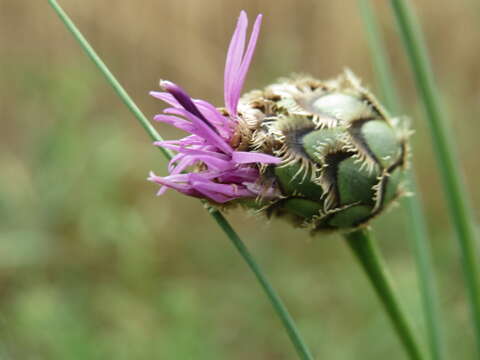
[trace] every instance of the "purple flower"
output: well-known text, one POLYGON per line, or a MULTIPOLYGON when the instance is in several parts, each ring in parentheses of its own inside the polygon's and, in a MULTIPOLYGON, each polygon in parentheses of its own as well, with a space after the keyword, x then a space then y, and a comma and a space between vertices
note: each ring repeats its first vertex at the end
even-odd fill
POLYGON ((190 196, 208 199, 217 203, 224 203, 236 199, 275 196, 275 189, 260 183, 260 166, 268 164, 277 164, 281 162, 280 158, 262 153, 243 151, 237 151, 232 145, 232 140, 241 120, 241 115, 237 110, 240 96, 249 66, 254 52, 260 29, 262 15, 257 16, 247 47, 245 48, 248 21, 246 13, 242 10, 228 49, 224 77, 224 87, 225 111, 221 112, 213 105, 205 101, 191 98, 180 86, 168 81, 161 81, 160 85, 165 92, 150 92, 151 95, 171 105, 161 113, 153 118, 157 121, 167 123, 191 134, 179 140, 157 142, 154 144, 178 152, 171 160, 168 167, 169 175, 162 178, 151 173, 148 179, 161 185, 158 195, 171 188, 190 196))

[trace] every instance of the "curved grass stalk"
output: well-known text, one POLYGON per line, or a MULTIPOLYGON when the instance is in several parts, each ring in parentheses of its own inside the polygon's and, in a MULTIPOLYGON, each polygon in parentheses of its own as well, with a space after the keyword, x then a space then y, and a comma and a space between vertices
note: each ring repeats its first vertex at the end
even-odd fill
MULTIPOLYGON (((421 200, 413 170, 408 173, 409 187, 415 195, 403 198, 402 204, 408 215, 409 227, 411 236, 409 237, 414 253, 415 260, 424 316, 427 329, 428 341, 431 355, 433 360, 441 360, 445 358, 445 353, 443 344, 436 282, 426 222, 423 212, 421 200)), ((385 104, 389 110, 396 114, 400 113, 400 106, 394 83, 393 76, 375 16, 369 0, 359 0, 359 5, 364 23, 379 85, 384 98, 385 104)))
POLYGON ((419 344, 416 339, 409 323, 397 300, 396 295, 390 282, 388 273, 379 252, 376 247, 368 231, 361 229, 344 235, 347 242, 362 267, 375 290, 391 321, 410 359, 411 360, 424 360, 419 344))
MULTIPOLYGON (((207 206, 208 211, 238 251, 256 277, 280 319, 286 331, 298 354, 300 359, 305 360, 313 360, 312 356, 301 336, 294 322, 285 306, 271 285, 260 267, 256 262, 246 246, 224 216, 215 208, 207 206)), ((128 108, 153 140, 158 141, 162 141, 161 137, 152 125, 98 55, 78 29, 69 17, 59 5, 56 0, 47 0, 65 25, 89 57, 101 72, 107 81, 113 88, 122 101, 128 108)), ((171 152, 165 149, 160 148, 164 156, 168 159, 172 158, 171 152)))
POLYGON ((479 277, 480 267, 476 246, 475 225, 465 189, 457 156, 451 142, 450 130, 447 121, 445 112, 442 108, 440 98, 435 83, 427 53, 419 26, 410 8, 408 0, 389 0, 399 28, 414 77, 424 108, 430 129, 434 149, 441 176, 450 214, 459 243, 462 256, 462 265, 470 304, 478 354, 480 354, 480 281, 479 277))

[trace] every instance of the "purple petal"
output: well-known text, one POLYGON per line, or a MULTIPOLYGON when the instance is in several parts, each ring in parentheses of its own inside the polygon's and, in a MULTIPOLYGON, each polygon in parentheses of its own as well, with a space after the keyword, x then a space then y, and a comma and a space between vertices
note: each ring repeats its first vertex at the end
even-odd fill
POLYGON ((236 75, 241 64, 241 62, 245 45, 246 32, 248 24, 248 20, 245 11, 241 11, 236 28, 230 42, 227 54, 224 75, 224 96, 227 109, 232 116, 236 116, 236 107, 232 107, 231 94, 232 83, 235 81, 236 75))
POLYGON ((187 154, 196 155, 203 155, 217 158, 222 160, 229 161, 229 157, 224 154, 217 152, 200 149, 196 149, 188 148, 176 145, 168 144, 162 144, 164 145, 159 145, 169 149, 187 154))
MULTIPOLYGON (((180 153, 175 155, 169 160, 168 165, 168 170, 170 174, 173 170, 176 164, 182 160, 185 156, 185 154, 182 154, 180 153)), ((154 143, 154 145, 159 146, 163 146, 155 143, 154 143)))
POLYGON ((222 171, 227 170, 231 168, 233 164, 229 161, 225 161, 217 158, 206 155, 195 155, 196 159, 206 164, 209 169, 213 169, 218 171, 222 171))
MULTIPOLYGON (((201 134, 197 131, 193 132, 209 141, 220 149, 227 153, 231 153, 233 151, 229 145, 219 134, 215 127, 206 119, 193 102, 190 96, 179 86, 169 81, 162 81, 161 86, 163 87, 174 96, 177 101, 182 105, 184 109, 175 109, 175 113, 181 114, 189 119, 197 128, 202 130, 201 134)), ((168 113, 174 113, 170 108, 168 113)), ((167 110, 163 111, 167 113, 167 110)))
POLYGON ((225 139, 224 139, 215 131, 203 121, 193 114, 183 109, 177 109, 177 112, 188 118, 195 125, 196 129, 193 133, 205 139, 208 143, 213 145, 220 149, 224 152, 228 154, 232 153, 234 151, 230 146, 225 139))
POLYGON ((277 164, 282 161, 280 158, 270 155, 260 153, 236 151, 232 153, 232 159, 233 161, 241 164, 254 163, 277 164))
POLYGON ((223 183, 238 184, 242 184, 246 182, 253 182, 257 180, 258 178, 258 173, 254 175, 253 175, 249 178, 243 175, 238 175, 230 173, 227 171, 225 175, 222 175, 218 177, 219 182, 223 183))
POLYGON ((228 170, 218 175, 218 180, 222 183, 236 183, 251 182, 255 182, 258 180, 259 176, 258 170, 250 167, 246 168, 239 167, 234 169, 228 170))
POLYGON ((194 125, 190 122, 186 120, 179 118, 175 116, 172 116, 160 114, 154 117, 155 121, 167 123, 177 128, 187 132, 192 133, 194 130, 194 125))
POLYGON ((189 178, 189 182, 200 181, 209 181, 217 177, 219 173, 216 171, 204 171, 202 172, 196 173, 192 173, 188 174, 189 178))
POLYGON ((197 181, 192 183, 193 188, 199 190, 197 191, 204 190, 219 193, 226 196, 235 197, 251 197, 253 194, 248 190, 242 186, 231 185, 227 184, 222 184, 211 182, 199 182, 197 181))
POLYGON ((200 146, 205 144, 205 140, 195 135, 191 135, 178 140, 166 140, 158 142, 154 142, 154 144, 158 146, 162 146, 164 144, 169 144, 182 146, 184 147, 196 145, 194 146, 200 146))
POLYGON ((194 103, 191 97, 179 86, 169 81, 161 81, 160 85, 174 97, 183 107, 187 111, 196 116, 205 122, 209 126, 214 130, 214 128, 198 109, 194 103))
POLYGON ((204 196, 217 203, 225 203, 234 199, 236 198, 234 197, 226 196, 217 192, 207 189, 203 184, 205 183, 196 183, 192 186, 196 191, 204 196))
POLYGON ((185 170, 188 167, 192 165, 197 161, 188 156, 183 157, 172 170, 169 170, 171 175, 175 175, 179 174, 185 170))
MULTIPOLYGON (((177 183, 167 178, 169 177, 159 177, 152 173, 150 173, 148 180, 167 187, 170 188, 174 189, 184 194, 191 196, 197 196, 198 198, 198 193, 196 193, 193 189, 191 185, 183 183, 177 183)), ((160 195, 164 193, 166 191, 160 188, 159 193, 160 195)))
POLYGON ((196 188, 194 189, 205 197, 208 198, 213 201, 220 204, 225 203, 234 199, 235 198, 229 197, 227 197, 217 193, 200 188, 196 188))
POLYGON ((180 152, 186 154, 192 155, 192 160, 193 158, 198 162, 202 162, 206 164, 210 169, 210 167, 215 169, 221 171, 232 168, 234 164, 223 154, 216 152, 186 148, 181 147, 173 145, 168 145, 164 144, 163 147, 169 149, 180 152))
POLYGON ((211 104, 205 101, 201 100, 194 100, 194 102, 205 117, 208 118, 211 123, 214 124, 219 131, 225 130, 228 139, 230 138, 232 130, 234 124, 230 120, 229 118, 224 116, 211 104))
POLYGON ((149 94, 154 97, 159 99, 175 107, 179 107, 180 105, 176 99, 170 94, 165 92, 159 92, 151 91, 149 94))
POLYGON ((242 63, 232 82, 230 89, 230 93, 229 97, 231 100, 231 105, 233 109, 237 109, 238 102, 240 97, 248 70, 254 53, 260 30, 261 23, 262 19, 262 15, 260 13, 257 17, 252 31, 247 49, 243 58, 242 63))

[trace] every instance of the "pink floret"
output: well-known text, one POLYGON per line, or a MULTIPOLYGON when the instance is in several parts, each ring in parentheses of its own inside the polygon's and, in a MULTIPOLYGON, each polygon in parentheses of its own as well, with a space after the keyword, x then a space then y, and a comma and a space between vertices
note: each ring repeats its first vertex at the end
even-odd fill
POLYGON ((248 21, 246 13, 242 10, 228 50, 225 68, 224 88, 225 106, 229 115, 222 115, 215 106, 203 100, 192 99, 180 86, 168 81, 162 81, 161 86, 165 92, 153 92, 149 94, 171 105, 163 113, 155 116, 154 120, 169 124, 191 134, 184 138, 177 140, 155 142, 155 146, 159 146, 178 152, 170 161, 168 166, 169 176, 161 177, 151 173, 148 180, 162 185, 158 193, 160 195, 170 188, 189 196, 208 199, 217 203, 224 203, 237 199, 269 195, 273 197, 274 190, 259 186, 259 173, 258 164, 277 164, 281 162, 279 158, 266 154, 251 152, 235 151, 229 143, 238 124, 237 107, 247 72, 254 52, 260 29, 262 15, 257 16, 246 50, 245 46, 248 21), (196 166, 195 172, 185 173, 191 166, 196 166))

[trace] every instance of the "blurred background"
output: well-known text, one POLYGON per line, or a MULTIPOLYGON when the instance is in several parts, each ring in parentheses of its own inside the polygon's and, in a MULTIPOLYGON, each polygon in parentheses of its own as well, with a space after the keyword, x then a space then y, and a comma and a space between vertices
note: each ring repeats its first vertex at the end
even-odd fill
MULTIPOLYGON (((281 325, 246 265, 198 201, 171 192, 157 199, 157 187, 145 180, 150 170, 165 175, 165 160, 44 1, 0 1, 0 359, 293 359, 296 355, 281 325)), ((356 1, 287 1, 157 0, 127 1, 64 0, 60 2, 149 118, 161 111, 163 104, 147 95, 162 77, 179 83, 193 95, 222 105, 224 59, 239 11, 244 8, 252 18, 261 11, 265 16, 261 36, 244 90, 261 87, 291 72, 306 72, 322 79, 333 77, 348 66, 376 92, 375 76, 356 1)), ((317 359, 405 359, 405 355, 367 281, 339 235, 309 237, 307 233, 275 220, 268 223, 237 210, 227 215, 283 297, 317 359)), ((480 9, 475 1, 417 0, 416 4, 450 120, 477 218, 480 207, 478 152, 480 76, 479 57, 480 9)), ((377 5, 406 113, 412 118, 414 129, 415 164, 426 209, 440 288, 440 301, 450 353, 456 359, 473 359, 473 341, 456 243, 448 220, 425 123, 387 1, 372 1, 377 5)), ((374 229, 402 299, 419 332, 425 333, 411 249, 403 211, 397 207, 374 223, 374 229)), ((177 138, 181 133, 165 125, 155 125, 166 139, 177 138)))

